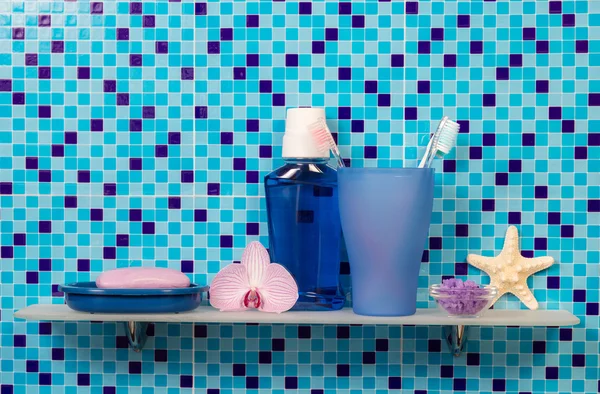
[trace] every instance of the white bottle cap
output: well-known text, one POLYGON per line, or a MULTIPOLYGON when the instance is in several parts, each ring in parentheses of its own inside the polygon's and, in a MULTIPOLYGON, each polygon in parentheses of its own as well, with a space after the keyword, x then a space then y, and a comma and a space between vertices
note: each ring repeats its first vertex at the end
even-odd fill
POLYGON ((329 151, 324 151, 319 148, 315 138, 312 134, 310 126, 321 119, 325 119, 325 110, 322 108, 292 108, 287 110, 286 127, 285 133, 283 139, 282 154, 283 158, 310 158, 329 159, 329 151))

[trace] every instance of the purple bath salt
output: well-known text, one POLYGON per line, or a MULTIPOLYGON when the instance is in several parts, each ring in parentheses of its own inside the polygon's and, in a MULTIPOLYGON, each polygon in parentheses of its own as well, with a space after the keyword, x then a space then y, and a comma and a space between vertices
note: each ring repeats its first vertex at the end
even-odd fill
POLYGON ((470 280, 463 281, 459 279, 452 278, 443 280, 438 290, 439 297, 437 299, 440 306, 447 312, 452 315, 476 315, 486 307, 489 301, 488 290, 484 288, 479 287, 474 281, 470 280))

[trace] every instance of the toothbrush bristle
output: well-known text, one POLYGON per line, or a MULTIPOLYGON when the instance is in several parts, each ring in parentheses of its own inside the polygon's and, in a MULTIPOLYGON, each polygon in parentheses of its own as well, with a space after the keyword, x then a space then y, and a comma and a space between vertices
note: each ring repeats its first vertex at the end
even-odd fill
POLYGON ((437 148, 438 150, 437 155, 442 156, 449 153, 453 149, 456 144, 456 141, 460 126, 459 124, 451 120, 447 119, 440 132, 438 140, 437 148))
POLYGON ((315 123, 316 124, 311 125, 311 131, 314 137, 319 149, 323 151, 327 151, 331 149, 335 144, 333 137, 328 129, 324 123, 320 121, 315 123))

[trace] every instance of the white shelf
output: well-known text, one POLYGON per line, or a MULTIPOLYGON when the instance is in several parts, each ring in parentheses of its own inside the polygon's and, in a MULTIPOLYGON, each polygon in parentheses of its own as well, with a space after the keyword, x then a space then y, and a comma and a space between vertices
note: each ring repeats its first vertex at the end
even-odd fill
POLYGON ((436 309, 418 309, 415 315, 403 317, 376 317, 355 315, 350 307, 339 311, 323 312, 286 312, 281 314, 263 313, 255 310, 242 312, 221 312, 209 306, 202 306, 193 311, 175 314, 93 314, 74 311, 65 305, 45 305, 40 304, 27 307, 16 312, 15 317, 28 320, 57 321, 145 322, 196 323, 229 323, 300 324, 328 324, 332 325, 349 324, 393 325, 478 326, 570 326, 579 324, 580 320, 570 312, 563 310, 490 310, 481 318, 450 318, 436 309))

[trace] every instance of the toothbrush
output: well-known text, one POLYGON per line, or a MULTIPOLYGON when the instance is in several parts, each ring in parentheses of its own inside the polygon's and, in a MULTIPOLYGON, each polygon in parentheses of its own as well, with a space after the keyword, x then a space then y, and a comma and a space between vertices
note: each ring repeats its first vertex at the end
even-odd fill
POLYGON ((334 140, 330 130, 327 125, 324 118, 320 118, 315 122, 308 126, 317 144, 319 150, 324 151, 331 151, 335 158, 337 162, 339 167, 345 167, 344 163, 339 150, 334 140))
POLYGON ((435 132, 431 136, 430 140, 427 146, 426 151, 418 167, 419 168, 429 168, 436 156, 440 158, 449 153, 456 144, 456 139, 460 128, 459 124, 451 120, 445 115, 440 122, 435 132))

